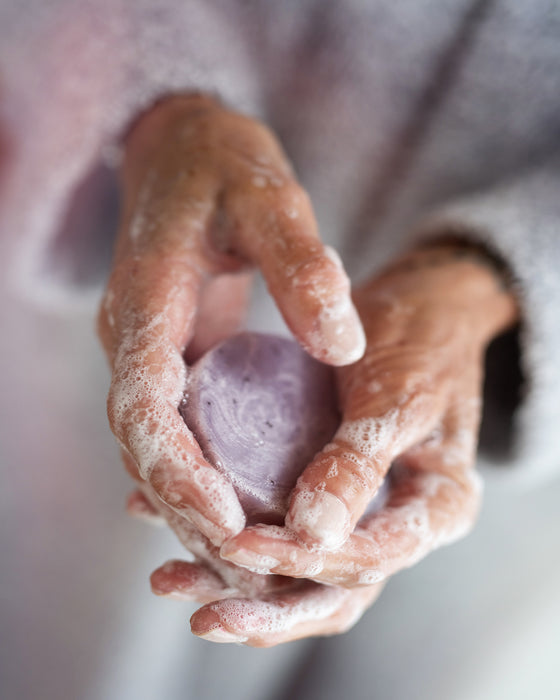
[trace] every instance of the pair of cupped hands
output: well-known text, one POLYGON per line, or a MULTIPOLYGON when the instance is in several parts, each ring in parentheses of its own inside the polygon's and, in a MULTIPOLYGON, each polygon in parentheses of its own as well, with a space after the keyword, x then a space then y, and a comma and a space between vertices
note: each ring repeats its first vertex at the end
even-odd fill
POLYGON ((268 646, 312 635, 328 635, 348 630, 377 597, 388 577, 469 531, 477 516, 482 488, 474 467, 480 411, 484 351, 489 341, 515 320, 517 304, 485 257, 449 237, 410 251, 354 291, 337 254, 320 241, 312 206, 273 133, 260 123, 226 108, 211 96, 187 95, 163 100, 135 123, 126 138, 122 172, 123 208, 113 268, 99 314, 99 333, 113 372, 107 408, 111 426, 121 445, 125 466, 138 484, 128 503, 130 513, 166 520, 194 556, 194 561, 170 561, 152 574, 152 588, 157 594, 204 603, 191 618, 192 632, 208 640, 268 646), (206 459, 178 410, 185 389, 188 365, 212 345, 236 332, 244 322, 253 268, 258 268, 293 335, 310 355, 336 368, 342 422, 332 441, 306 467, 292 493, 284 527, 261 525, 248 527, 232 485, 206 459), (393 464, 386 506, 366 519, 359 519, 393 464))

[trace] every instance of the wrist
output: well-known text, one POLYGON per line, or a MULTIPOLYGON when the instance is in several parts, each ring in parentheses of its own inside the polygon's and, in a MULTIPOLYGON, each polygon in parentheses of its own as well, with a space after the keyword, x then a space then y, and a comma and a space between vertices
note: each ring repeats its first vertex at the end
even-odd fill
POLYGON ((431 317, 435 314, 439 317, 446 317, 454 324, 461 324, 469 329, 469 334, 473 340, 486 344, 494 337, 515 324, 519 316, 517 300, 511 288, 505 265, 486 252, 484 248, 466 242, 446 239, 410 251, 395 261, 357 293, 366 292, 369 308, 374 298, 387 299, 388 295, 397 298, 402 307, 410 309, 418 319, 431 317))

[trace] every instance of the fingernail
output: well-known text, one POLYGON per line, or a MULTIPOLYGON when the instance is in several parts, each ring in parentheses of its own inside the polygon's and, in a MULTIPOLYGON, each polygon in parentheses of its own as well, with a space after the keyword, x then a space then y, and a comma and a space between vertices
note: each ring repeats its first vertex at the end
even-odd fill
POLYGON ((344 297, 333 304, 327 305, 322 309, 319 319, 319 329, 326 347, 327 356, 330 361, 337 365, 351 364, 363 356, 366 346, 366 337, 358 314, 351 301, 348 297, 344 297))
POLYGON ((247 641, 249 637, 243 637, 230 632, 220 627, 216 627, 203 634, 196 635, 203 639, 217 643, 241 643, 247 641))
POLYGON ((302 491, 297 495, 286 520, 287 525, 298 533, 304 533, 308 535, 325 549, 334 550, 340 547, 345 541, 349 533, 350 515, 346 506, 340 499, 328 492, 320 492, 302 491))

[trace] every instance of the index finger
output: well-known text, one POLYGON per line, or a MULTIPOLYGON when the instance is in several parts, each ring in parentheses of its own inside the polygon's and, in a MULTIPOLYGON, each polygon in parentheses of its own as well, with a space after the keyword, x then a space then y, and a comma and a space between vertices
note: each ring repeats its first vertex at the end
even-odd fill
POLYGON ((339 256, 333 248, 322 245, 310 201, 304 190, 292 178, 278 184, 254 187, 245 183, 235 189, 229 203, 232 215, 244 223, 237 230, 233 245, 261 270, 269 290, 292 333, 307 351, 318 360, 337 366, 353 363, 363 355, 365 348, 365 336, 360 319, 351 297, 350 282, 339 256))

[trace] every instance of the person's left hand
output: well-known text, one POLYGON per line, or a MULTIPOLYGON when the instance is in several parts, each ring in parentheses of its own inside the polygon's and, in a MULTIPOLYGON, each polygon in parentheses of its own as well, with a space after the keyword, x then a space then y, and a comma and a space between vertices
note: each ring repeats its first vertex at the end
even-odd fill
MULTIPOLYGON (((195 601, 205 604, 191 617, 191 628, 194 634, 212 642, 235 642, 254 647, 267 647, 309 636, 338 634, 347 631, 362 615, 378 596, 385 584, 378 584, 353 590, 280 576, 268 575, 238 567, 220 558, 218 549, 201 532, 158 499, 145 483, 136 478, 138 487, 128 499, 127 511, 132 515, 153 521, 166 522, 193 556, 193 561, 172 560, 159 567, 151 576, 152 591, 157 595, 180 601, 195 601)), ((262 559, 261 564, 270 564, 270 560, 262 559)), ((130 470, 134 474, 134 463, 130 470)))
POLYGON ((466 534, 476 521, 482 485, 474 468, 481 403, 482 372, 485 348, 490 340, 516 320, 517 304, 481 251, 451 243, 409 254, 355 293, 355 302, 366 330, 367 346, 365 357, 354 365, 337 369, 343 421, 335 436, 304 471, 293 491, 285 529, 262 525, 247 528, 221 546, 221 557, 242 567, 263 569, 262 560, 271 562, 267 572, 349 587, 378 583, 399 570, 412 565, 434 549, 466 534), (375 495, 392 465, 388 501, 383 509, 360 520, 370 499, 375 495))

